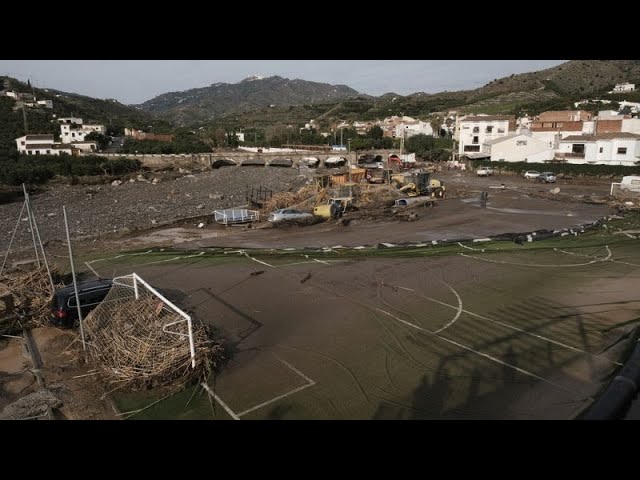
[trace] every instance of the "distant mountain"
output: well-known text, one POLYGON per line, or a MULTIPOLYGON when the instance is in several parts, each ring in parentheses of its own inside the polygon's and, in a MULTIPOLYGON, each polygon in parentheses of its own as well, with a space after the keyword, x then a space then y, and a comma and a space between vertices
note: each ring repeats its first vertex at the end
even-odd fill
POLYGON ((223 83, 216 83, 207 87, 190 89, 185 91, 164 93, 135 107, 141 111, 152 113, 177 125, 189 125, 207 122, 226 115, 243 113, 262 108, 287 107, 297 105, 308 105, 320 103, 333 103, 360 95, 356 90, 344 85, 334 85, 297 79, 291 79, 275 76, 265 78, 253 75, 238 83, 233 84, 223 83))
MULTIPOLYGON (((363 95, 338 102, 270 109, 261 108, 239 114, 223 116, 216 119, 215 123, 221 125, 257 126, 278 123, 301 123, 313 118, 327 126, 341 120, 372 120, 400 114, 423 117, 435 112, 454 110, 465 112, 497 114, 515 114, 525 111, 531 115, 546 110, 573 109, 573 102, 592 97, 619 99, 619 95, 611 95, 607 93, 618 83, 627 81, 640 84, 640 60, 572 60, 548 69, 494 79, 478 89, 458 91, 448 91, 432 94, 418 92, 405 96, 390 92, 376 98, 363 95)), ((623 94, 629 101, 640 101, 640 93, 623 94)))

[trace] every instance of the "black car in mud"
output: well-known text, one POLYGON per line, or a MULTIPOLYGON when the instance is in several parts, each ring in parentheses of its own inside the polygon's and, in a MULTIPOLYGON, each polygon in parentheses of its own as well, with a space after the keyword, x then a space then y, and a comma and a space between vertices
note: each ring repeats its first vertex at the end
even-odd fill
MULTIPOLYGON (((57 326, 67 328, 72 328, 78 320, 78 311, 74 287, 71 285, 58 290, 54 294, 51 300, 51 305, 50 322, 57 326)), ((100 279, 77 284, 81 310, 83 318, 103 301, 111 289, 112 285, 112 279, 100 279)))

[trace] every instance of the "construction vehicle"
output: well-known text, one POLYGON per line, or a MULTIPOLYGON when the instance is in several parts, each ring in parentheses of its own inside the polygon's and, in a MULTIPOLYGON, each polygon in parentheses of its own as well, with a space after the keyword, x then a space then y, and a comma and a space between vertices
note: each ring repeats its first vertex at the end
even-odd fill
POLYGON ((439 180, 431 178, 431 172, 423 172, 401 173, 392 175, 390 184, 400 192, 406 193, 409 197, 420 196, 430 196, 433 198, 444 198, 445 191, 445 187, 443 182, 439 180))

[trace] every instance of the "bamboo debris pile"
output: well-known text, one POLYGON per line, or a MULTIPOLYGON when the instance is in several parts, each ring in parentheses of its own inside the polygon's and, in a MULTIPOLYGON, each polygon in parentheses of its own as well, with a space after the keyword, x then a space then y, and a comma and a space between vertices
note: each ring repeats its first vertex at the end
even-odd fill
POLYGON ((140 288, 140 297, 136 300, 131 287, 114 284, 110 293, 100 305, 88 315, 84 322, 84 330, 89 342, 91 353, 109 383, 128 388, 149 388, 170 385, 185 385, 196 377, 208 376, 222 359, 222 342, 212 340, 208 328, 203 325, 193 325, 193 333, 196 356, 196 365, 193 369, 188 334, 188 324, 181 316, 166 307, 162 301, 145 290, 140 288))
MULTIPOLYGON (((23 326, 27 323, 31 323, 37 325, 43 325, 47 323, 50 303, 53 292, 47 271, 45 267, 41 267, 30 271, 26 271, 21 269, 14 269, 11 271, 5 271, 0 279, 0 283, 5 284, 13 295, 15 311, 24 319, 23 326)), ((64 283, 61 280, 61 276, 53 267, 51 271, 55 289, 64 287, 64 283)))
POLYGON ((272 197, 267 201, 264 204, 262 208, 263 213, 268 213, 278 209, 296 206, 313 198, 316 194, 316 186, 308 185, 303 187, 296 192, 280 192, 274 193, 272 197))

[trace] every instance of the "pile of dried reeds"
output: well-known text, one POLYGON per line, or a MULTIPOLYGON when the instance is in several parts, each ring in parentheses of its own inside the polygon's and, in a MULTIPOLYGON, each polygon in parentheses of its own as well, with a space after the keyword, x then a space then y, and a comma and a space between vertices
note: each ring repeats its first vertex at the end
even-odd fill
POLYGON ((90 350, 97 361, 107 381, 120 387, 137 388, 148 388, 161 386, 186 384, 196 377, 208 376, 222 359, 223 348, 221 342, 212 340, 208 328, 203 325, 193 325, 196 366, 192 367, 187 321, 179 322, 182 318, 172 311, 168 310, 157 297, 140 295, 139 300, 131 296, 118 298, 116 290, 123 287, 113 286, 111 292, 99 306, 88 315, 84 322, 84 330, 90 345, 90 350), (178 323, 168 326, 172 321, 178 323))
POLYGON ((278 209, 296 206, 311 200, 311 199, 315 198, 316 193, 316 187, 313 185, 306 185, 298 190, 297 192, 280 192, 274 193, 272 197, 262 205, 262 209, 263 213, 268 213, 278 209))
MULTIPOLYGON (((49 307, 53 292, 46 268, 44 267, 28 271, 19 269, 15 269, 3 273, 0 282, 6 285, 13 294, 15 309, 23 318, 28 323, 43 325, 48 322, 49 307)), ((54 289, 63 288, 64 284, 61 280, 61 274, 52 266, 51 272, 54 283, 54 289)))

